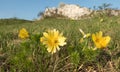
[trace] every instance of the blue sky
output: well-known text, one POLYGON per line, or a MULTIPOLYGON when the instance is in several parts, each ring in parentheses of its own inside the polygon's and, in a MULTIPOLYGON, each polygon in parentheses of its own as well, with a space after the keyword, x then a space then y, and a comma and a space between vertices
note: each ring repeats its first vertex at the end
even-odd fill
POLYGON ((32 20, 37 18, 37 14, 42 11, 44 11, 46 7, 57 7, 60 2, 62 2, 70 4, 78 4, 78 5, 90 8, 93 8, 93 6, 98 6, 104 3, 108 3, 112 4, 112 7, 117 8, 119 8, 120 10, 120 0, 0 0, 0 18, 10 18, 15 17, 23 19, 32 20))

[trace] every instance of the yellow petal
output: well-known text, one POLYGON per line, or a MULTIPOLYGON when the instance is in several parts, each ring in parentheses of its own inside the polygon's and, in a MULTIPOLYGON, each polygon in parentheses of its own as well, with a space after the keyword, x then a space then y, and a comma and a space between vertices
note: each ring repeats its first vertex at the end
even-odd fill
POLYGON ((95 43, 96 40, 96 38, 95 34, 92 34, 92 39, 95 43))
POLYGON ((61 37, 58 39, 59 43, 60 46, 64 46, 66 44, 65 40, 67 39, 65 37, 61 37))
POLYGON ((40 40, 42 43, 44 41, 44 37, 41 37, 40 40))
POLYGON ((57 31, 54 32, 54 37, 58 37, 59 36, 59 32, 57 31))
POLYGON ((84 37, 85 34, 82 29, 79 29, 79 30, 84 37))
POLYGON ((50 48, 49 46, 47 49, 48 52, 51 52, 52 50, 51 46, 50 48))
POLYGON ((92 34, 88 33, 87 34, 83 36, 83 38, 87 38, 92 34))
POLYGON ((102 31, 99 31, 98 35, 97 33, 97 37, 101 38, 103 34, 102 31))
POLYGON ((52 54, 56 52, 57 51, 56 48, 58 47, 53 47, 52 54))
POLYGON ((87 36, 85 37, 88 37, 92 35, 89 33, 85 35, 87 36))
POLYGON ((107 36, 103 38, 102 46, 105 47, 106 47, 108 43, 109 43, 111 38, 108 36, 107 36))
POLYGON ((98 42, 95 43, 95 44, 97 48, 102 48, 102 45, 98 42))
POLYGON ((45 32, 43 33, 44 37, 48 38, 48 33, 45 32))
POLYGON ((57 48, 58 52, 60 49, 58 45, 57 48))

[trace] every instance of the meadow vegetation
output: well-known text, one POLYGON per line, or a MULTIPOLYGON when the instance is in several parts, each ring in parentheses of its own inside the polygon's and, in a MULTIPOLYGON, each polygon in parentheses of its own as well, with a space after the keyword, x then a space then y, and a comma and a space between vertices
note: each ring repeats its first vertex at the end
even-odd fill
POLYGON ((94 72, 92 71, 101 72, 119 72, 120 70, 120 21, 120 17, 118 16, 97 15, 96 15, 94 17, 78 20, 62 19, 50 18, 46 18, 42 20, 35 21, 31 21, 16 19, 0 19, 0 72, 94 72), (53 54, 52 54, 48 52, 46 47, 40 42, 40 37, 44 36, 43 35, 43 32, 45 32, 50 29, 54 29, 58 30, 63 33, 63 34, 66 38, 66 42, 67 44, 63 46, 60 46, 60 50, 53 54), (102 31, 104 36, 110 36, 111 38, 110 43, 104 48, 96 50, 90 49, 95 47, 94 43, 91 38, 91 35, 89 38, 85 38, 83 42, 81 44, 80 40, 83 36, 79 30, 80 29, 81 29, 86 33, 90 33, 92 34, 97 32, 102 31), (18 38, 19 30, 23 28, 24 28, 28 31, 29 35, 29 38, 25 39, 18 38))

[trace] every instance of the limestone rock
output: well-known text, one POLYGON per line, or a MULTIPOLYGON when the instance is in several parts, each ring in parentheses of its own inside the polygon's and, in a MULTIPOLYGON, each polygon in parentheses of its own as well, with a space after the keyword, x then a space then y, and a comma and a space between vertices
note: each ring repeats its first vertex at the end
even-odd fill
POLYGON ((92 11, 92 10, 89 9, 85 7, 81 7, 77 5, 71 4, 65 4, 65 5, 57 8, 53 7, 51 8, 46 8, 44 14, 43 12, 43 16, 46 16, 44 17, 48 16, 49 17, 58 15, 56 16, 63 16, 71 19, 78 20, 82 17, 86 15, 90 15, 92 11))

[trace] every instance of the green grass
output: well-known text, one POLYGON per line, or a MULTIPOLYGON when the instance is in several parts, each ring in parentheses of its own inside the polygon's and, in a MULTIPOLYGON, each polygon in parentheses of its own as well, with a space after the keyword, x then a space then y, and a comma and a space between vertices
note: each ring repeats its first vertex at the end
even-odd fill
POLYGON ((0 71, 3 72, 9 71, 11 72, 15 72, 19 71, 24 72, 71 72, 75 71, 76 72, 78 71, 85 72, 89 70, 92 71, 96 70, 98 72, 115 72, 120 70, 120 23, 120 17, 110 16, 112 17, 104 16, 100 17, 96 16, 88 19, 83 19, 76 21, 77 20, 59 19, 51 18, 47 18, 43 20, 37 21, 30 21, 15 19, 1 19, 0 22, 0 71), (81 47, 79 41, 82 36, 80 32, 79 33, 79 28, 80 28, 86 33, 94 33, 100 31, 101 31, 105 34, 103 35, 109 35, 111 38, 111 42, 109 43, 107 53, 106 51, 101 52, 101 53, 96 59, 96 60, 90 62, 84 59, 82 59, 82 56, 79 52, 79 55, 76 51, 78 48, 78 53, 81 47), (39 37, 42 36, 42 33, 47 30, 50 29, 54 29, 54 28, 62 32, 67 39, 67 45, 61 48, 61 50, 57 53, 53 55, 51 55, 48 53, 47 52, 45 47, 39 43, 39 37), (21 28, 26 28, 29 33, 33 34, 32 41, 27 40, 27 42, 23 40, 23 41, 18 38, 18 33, 21 28), (100 23, 100 19, 104 19, 104 21, 100 23), (69 57, 70 55, 70 54, 74 57, 69 57), (37 42, 34 40, 38 40, 37 42), (71 53, 72 51, 72 55, 71 53), (74 59, 75 57, 75 61, 74 59))

